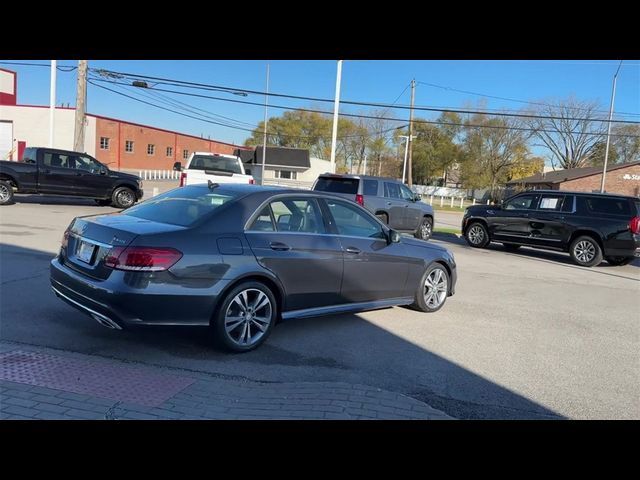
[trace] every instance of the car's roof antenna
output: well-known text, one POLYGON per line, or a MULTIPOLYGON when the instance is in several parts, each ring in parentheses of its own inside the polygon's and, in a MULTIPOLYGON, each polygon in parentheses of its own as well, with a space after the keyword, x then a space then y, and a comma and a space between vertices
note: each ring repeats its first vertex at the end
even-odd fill
POLYGON ((208 180, 208 187, 209 189, 213 189, 220 186, 218 185, 220 184, 210 181, 212 180, 208 180))

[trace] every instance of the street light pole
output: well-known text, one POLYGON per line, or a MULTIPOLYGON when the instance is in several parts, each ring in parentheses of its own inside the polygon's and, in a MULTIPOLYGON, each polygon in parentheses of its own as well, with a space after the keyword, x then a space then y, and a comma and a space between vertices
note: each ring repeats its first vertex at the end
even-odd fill
POLYGON ((336 89, 335 94, 334 109, 333 122, 332 141, 331 148, 330 165, 331 173, 335 173, 336 167, 335 162, 336 144, 337 138, 338 118, 339 106, 340 90, 341 80, 342 60, 338 60, 337 66, 336 89))
POLYGON ((615 96, 617 77, 621 67, 623 61, 621 60, 617 70, 613 78, 613 84, 611 101, 607 134, 604 163, 601 183, 601 187, 600 192, 604 194, 605 188, 605 184, 607 167, 609 150, 610 144, 610 135, 611 127, 615 96))
POLYGON ((405 146, 405 152, 404 156, 403 169, 402 182, 404 185, 407 168, 407 158, 409 143, 409 138, 414 139, 418 137, 414 135, 408 136, 404 136, 402 135, 398 137, 406 139, 405 146))
POLYGON ((268 112, 268 103, 269 83, 269 79, 270 67, 267 63, 266 89, 265 100, 264 127, 263 143, 262 162, 261 180, 260 184, 264 186, 265 172, 266 157, 267 139, 267 134, 268 112))
POLYGON ((56 90, 56 84, 57 62, 56 60, 51 60, 51 67, 50 90, 50 113, 49 118, 50 122, 49 129, 49 147, 52 148, 54 147, 54 134, 55 112, 56 90))

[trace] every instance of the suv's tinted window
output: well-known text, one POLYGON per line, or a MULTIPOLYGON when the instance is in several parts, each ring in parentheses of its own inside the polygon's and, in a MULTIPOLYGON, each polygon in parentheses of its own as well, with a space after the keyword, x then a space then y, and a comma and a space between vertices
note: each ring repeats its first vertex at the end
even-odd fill
POLYGON ((357 206, 338 201, 330 200, 326 200, 327 204, 335 222, 336 227, 341 235, 371 238, 385 238, 382 227, 376 221, 360 210, 357 206))
POLYGON ((527 210, 535 208, 538 195, 521 195, 506 202, 504 208, 506 210, 527 210))
POLYGON ((573 195, 567 195, 563 203, 562 208, 562 212, 573 212, 574 208, 575 196, 573 195))
POLYGON ((621 199, 601 197, 586 197, 585 202, 589 211, 596 213, 608 214, 625 215, 629 216, 631 213, 630 202, 626 199, 621 199))
POLYGON ((564 196, 560 195, 542 195, 540 201, 538 208, 539 210, 550 211, 560 211, 562 207, 564 196))
POLYGON ((313 190, 320 191, 357 195, 359 180, 360 179, 334 177, 319 177, 313 190))
POLYGON ((388 198, 396 198, 400 199, 401 197, 400 189, 400 185, 399 185, 395 183, 385 182, 384 185, 384 196, 388 198))
POLYGON ((373 196, 377 196, 378 194, 378 181, 376 180, 364 180, 363 189, 363 195, 373 196))

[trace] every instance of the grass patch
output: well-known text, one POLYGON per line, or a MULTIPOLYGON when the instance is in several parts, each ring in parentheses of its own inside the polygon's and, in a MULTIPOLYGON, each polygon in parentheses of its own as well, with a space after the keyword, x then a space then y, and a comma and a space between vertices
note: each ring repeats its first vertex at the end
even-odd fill
POLYGON ((434 233, 451 234, 458 235, 462 234, 461 233, 460 229, 455 228, 443 227, 435 227, 433 230, 434 233))

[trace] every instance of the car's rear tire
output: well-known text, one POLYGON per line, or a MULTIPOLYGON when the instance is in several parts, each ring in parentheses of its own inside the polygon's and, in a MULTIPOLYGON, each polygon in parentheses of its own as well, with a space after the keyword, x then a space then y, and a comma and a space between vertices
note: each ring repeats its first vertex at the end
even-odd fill
POLYGON ((417 238, 425 241, 429 240, 432 234, 432 230, 433 226, 432 220, 428 217, 423 217, 423 218, 419 226, 414 235, 416 239, 417 238))
POLYGON ((486 227, 483 223, 479 222, 472 222, 468 227, 465 232, 465 238, 467 242, 471 247, 476 248, 482 248, 486 247, 490 243, 490 239, 488 231, 486 227))
POLYGON ((610 265, 617 266, 622 266, 627 265, 633 261, 636 257, 632 256, 623 257, 619 256, 609 256, 605 257, 605 259, 610 265))
POLYGON ((430 313, 437 311, 445 304, 448 295, 450 282, 449 274, 444 266, 439 263, 432 263, 424 273, 416 290, 414 302, 411 307, 420 311, 430 313))
POLYGON ((112 204, 117 208, 121 208, 125 209, 131 207, 135 203, 136 199, 135 194, 131 188, 125 187, 119 187, 114 190, 112 197, 112 204))
POLYGON ((9 182, 4 180, 0 180, 0 205, 7 205, 13 203, 14 192, 13 191, 13 186, 9 182))
POLYGON ((376 214, 376 217, 386 225, 388 225, 389 221, 388 215, 385 213, 378 213, 380 214, 376 214))
POLYGON ((506 251, 513 252, 518 250, 518 249, 522 246, 517 244, 503 243, 503 246, 506 251))
POLYGON ((222 348, 235 352, 248 352, 258 347, 267 339, 271 332, 278 316, 276 299, 272 291, 263 283, 255 281, 247 281, 236 286, 226 294, 212 320, 215 342, 222 348))
POLYGON ((584 235, 576 238, 571 244, 569 253, 574 262, 580 266, 591 267, 600 264, 603 259, 602 249, 594 237, 588 235, 584 235))

